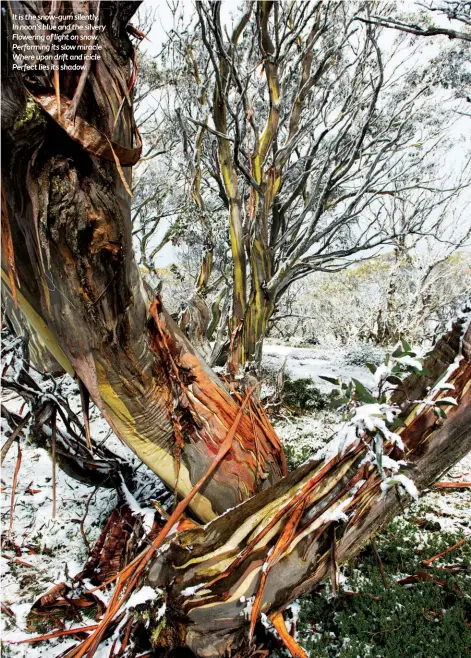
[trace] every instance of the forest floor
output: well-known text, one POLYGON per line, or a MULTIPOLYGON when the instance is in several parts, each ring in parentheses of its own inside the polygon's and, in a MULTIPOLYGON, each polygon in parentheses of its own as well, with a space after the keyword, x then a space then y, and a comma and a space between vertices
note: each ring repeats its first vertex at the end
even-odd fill
MULTIPOLYGON (((471 655, 471 489, 433 489, 412 504, 377 537, 376 546, 384 571, 384 580, 371 544, 356 558, 341 568, 339 593, 334 597, 329 583, 291 607, 296 623, 298 640, 312 658, 400 657, 441 658, 471 655), (465 542, 427 568, 421 563, 466 538, 465 542), (411 582, 401 583, 407 576, 411 582)), ((13 644, 42 633, 41 629, 28 627, 28 613, 37 598, 59 582, 67 581, 82 569, 88 554, 118 498, 113 489, 94 488, 80 483, 57 470, 57 514, 52 518, 52 464, 48 452, 22 438, 21 444, 22 455, 11 520, 12 485, 18 461, 17 444, 12 446, 5 460, 1 474, 2 570, 2 658, 54 658, 76 642, 72 638, 29 644, 13 644)), ((307 458, 328 440, 339 420, 335 412, 324 410, 282 410, 276 420, 276 427, 285 445, 290 465, 294 466, 307 458)), ((367 368, 354 364, 350 368, 336 356, 315 349, 276 348, 266 353, 273 370, 287 355, 287 371, 292 377, 354 375, 368 384, 367 368)), ((95 411, 91 427, 94 438, 132 461, 133 457, 115 438, 95 411)), ((147 469, 139 467, 141 485, 137 497, 143 500, 158 496, 162 485, 147 469)), ((454 482, 471 481, 471 454, 442 478, 454 482)), ((22 401, 8 393, 2 401, 11 411, 19 412, 22 401)), ((67 627, 94 623, 83 611, 81 622, 74 618, 65 623, 67 627)), ((111 642, 105 642, 96 658, 108 658, 111 642)), ((69 402, 79 410, 79 403, 71 382, 69 402)))
MULTIPOLYGON (((422 494, 418 501, 405 506, 404 513, 396 517, 377 537, 375 543, 379 559, 370 544, 354 559, 340 568, 338 593, 334 597, 329 581, 309 596, 299 600, 294 607, 293 615, 296 622, 296 638, 311 658, 459 658, 471 655, 471 489, 443 489, 434 487, 422 494), (457 544, 456 548, 426 567, 423 562, 447 550, 457 544)), ((325 443, 331 412, 323 412, 286 418, 276 425, 293 467, 325 443)), ((471 481, 471 453, 440 479, 455 483, 471 481)))

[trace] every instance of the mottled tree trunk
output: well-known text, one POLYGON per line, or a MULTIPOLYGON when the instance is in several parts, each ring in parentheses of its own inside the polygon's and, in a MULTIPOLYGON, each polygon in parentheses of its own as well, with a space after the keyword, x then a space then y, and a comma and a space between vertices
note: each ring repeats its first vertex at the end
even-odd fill
MULTIPOLYGON (((61 72, 55 88, 51 72, 23 75, 11 69, 11 22, 7 11, 2 16, 4 35, 3 82, 3 157, 4 219, 11 235, 4 244, 2 266, 10 289, 60 364, 80 379, 115 432, 162 479, 184 497, 209 466, 237 414, 239 403, 195 352, 157 300, 150 299, 144 287, 133 255, 130 213, 131 166, 139 159, 140 142, 133 116, 131 97, 135 72, 131 65, 135 54, 125 27, 139 3, 102 2, 100 21, 108 28, 97 37, 102 48, 100 60, 92 64, 74 120, 72 106, 81 75, 61 72)), ((209 520, 278 480, 285 472, 283 451, 268 421, 254 409, 242 417, 232 449, 212 479, 192 503, 193 512, 201 521, 209 520)), ((17 13, 30 13, 19 3, 15 4, 17 13)))
MULTIPOLYGON (((248 655, 251 633, 261 612, 272 618, 298 597, 309 592, 327 575, 337 579, 337 565, 356 555, 379 529, 408 502, 408 496, 400 493, 394 486, 384 491, 377 466, 366 458, 371 437, 365 435, 358 445, 354 443, 328 461, 309 461, 272 487, 202 528, 192 529, 178 535, 155 560, 148 574, 148 582, 154 586, 167 586, 167 610, 179 609, 178 620, 168 626, 171 637, 163 637, 161 641, 189 646, 197 655, 206 658, 248 655), (349 516, 342 521, 342 513, 349 516)), ((426 360, 427 376, 410 376, 396 400, 405 402, 402 415, 405 425, 399 432, 405 445, 404 457, 409 465, 408 474, 420 492, 425 489, 471 450, 471 325, 463 339, 463 325, 457 324, 426 360), (453 397, 457 406, 449 406, 446 420, 440 419, 434 414, 433 404, 407 404, 405 398, 417 400, 427 396, 434 401, 442 397, 453 397), (452 391, 438 387, 427 393, 428 387, 440 379, 454 386, 452 391)), ((397 460, 401 455, 398 447, 386 442, 384 451, 397 460)))
MULTIPOLYGON (((130 167, 139 158, 140 144, 134 125, 130 96, 134 75, 129 66, 134 53, 124 28, 138 3, 101 2, 101 19, 108 29, 99 38, 103 57, 91 67, 79 103, 76 94, 81 85, 77 75, 60 75, 54 88, 51 75, 12 73, 8 56, 12 30, 8 12, 2 13, 3 43, 8 55, 3 60, 3 216, 5 228, 2 258, 3 278, 30 321, 64 369, 77 374, 118 436, 168 484, 184 496, 207 470, 238 414, 240 404, 213 374, 169 318, 158 299, 149 299, 133 256, 130 219, 130 167)), ((238 425, 230 452, 191 503, 193 514, 208 525, 173 534, 167 549, 155 558, 147 575, 148 583, 166 586, 169 616, 167 643, 189 647, 200 656, 245 655, 259 613, 275 615, 291 601, 315 586, 335 565, 353 555, 399 507, 394 488, 383 494, 377 466, 364 460, 372 438, 367 436, 327 462, 311 461, 285 477, 284 455, 272 427, 255 406, 249 404, 238 425), (338 522, 339 504, 350 515, 347 524, 338 522), (253 597, 250 620, 243 615, 247 599, 253 597)), ((443 371, 454 391, 436 390, 434 396, 453 396, 456 401, 444 422, 435 416, 431 405, 410 406, 406 394, 403 437, 414 483, 422 490, 471 449, 470 331, 461 341, 462 327, 456 326, 424 364, 432 375, 409 382, 405 388, 416 401, 443 371)), ((385 441, 385 451, 393 458, 402 456, 394 445, 385 441)), ((236 309, 235 318, 242 319, 245 309, 236 309)), ((237 220, 237 203, 233 204, 233 219, 237 220)))
POLYGON ((15 304, 7 285, 2 286, 1 294, 2 308, 2 313, 6 316, 7 320, 15 335, 22 338, 26 360, 36 368, 42 372, 47 372, 57 376, 64 373, 64 369, 53 356, 45 346, 38 336, 35 327, 31 325, 18 304, 15 304))

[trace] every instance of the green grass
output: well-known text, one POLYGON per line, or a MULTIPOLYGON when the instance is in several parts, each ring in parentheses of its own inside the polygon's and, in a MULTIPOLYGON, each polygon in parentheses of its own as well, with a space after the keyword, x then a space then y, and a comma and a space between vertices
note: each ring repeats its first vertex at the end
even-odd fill
POLYGON ((377 547, 385 569, 389 588, 384 587, 376 558, 370 546, 341 570, 345 580, 336 598, 332 597, 329 584, 324 590, 302 600, 298 633, 298 639, 311 658, 354 658, 368 656, 375 658, 459 658, 471 655, 471 574, 471 540, 433 564, 442 567, 448 564, 462 564, 463 571, 452 573, 435 568, 425 569, 420 563, 454 544, 463 537, 452 533, 441 532, 437 523, 429 522, 418 526, 417 521, 425 510, 418 504, 413 515, 408 515, 395 519, 383 534, 377 538, 377 547), (444 587, 428 581, 406 586, 397 584, 396 579, 421 571, 426 571, 435 578, 445 582, 444 587), (355 595, 344 595, 345 590, 354 591, 355 595), (430 615, 429 611, 436 613, 437 617, 430 615))

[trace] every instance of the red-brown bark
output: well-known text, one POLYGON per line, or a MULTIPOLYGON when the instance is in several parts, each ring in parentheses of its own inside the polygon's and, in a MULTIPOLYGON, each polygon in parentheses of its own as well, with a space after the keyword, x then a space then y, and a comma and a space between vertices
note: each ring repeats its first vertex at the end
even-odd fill
MULTIPOLYGON (((339 564, 354 556, 394 514, 401 510, 407 496, 401 502, 398 490, 393 487, 383 493, 382 482, 377 465, 366 459, 371 438, 365 435, 358 445, 352 445, 326 463, 321 460, 308 462, 272 487, 202 528, 190 530, 177 536, 151 567, 147 581, 154 585, 166 584, 171 606, 176 606, 187 615, 180 628, 180 637, 198 656, 246 655, 251 632, 260 613, 275 615, 295 599, 309 592, 339 564), (347 523, 337 522, 335 512, 341 503, 349 518, 347 523), (250 598, 253 602, 250 618, 246 619, 243 612, 250 598)), ((432 398, 453 397, 457 406, 447 406, 447 420, 436 417, 433 404, 404 405, 404 425, 400 432, 404 444, 409 476, 420 491, 431 485, 445 471, 471 450, 471 325, 463 338, 463 324, 457 323, 452 331, 439 342, 424 364, 430 375, 406 379, 404 390, 414 390, 418 400, 426 398, 430 377, 435 381, 446 373, 445 381, 454 386, 453 390, 435 389, 432 398)), ((401 456, 396 445, 385 442, 385 453, 397 458, 401 456)))
MULTIPOLYGON (((126 22, 139 3, 102 2, 100 20, 109 27, 99 37, 102 57, 90 68, 74 121, 69 116, 81 75, 61 72, 57 81, 50 74, 12 72, 8 55, 12 29, 8 14, 2 15, 6 53, 3 62, 3 156, 4 212, 11 237, 3 258, 4 280, 60 364, 79 378, 117 435, 167 483, 183 497, 206 471, 237 414, 240 402, 217 378, 183 336, 157 300, 153 300, 144 287, 133 255, 130 213, 131 168, 140 155, 140 141, 133 117, 131 95, 135 76, 129 65, 135 54, 126 31, 126 22), (57 103, 57 83, 60 88, 60 112, 57 103)), ((242 418, 232 449, 213 478, 191 503, 196 516, 205 522, 279 479, 285 472, 283 451, 269 423, 254 408, 242 418)), ((30 5, 42 12, 41 2, 30 5)))

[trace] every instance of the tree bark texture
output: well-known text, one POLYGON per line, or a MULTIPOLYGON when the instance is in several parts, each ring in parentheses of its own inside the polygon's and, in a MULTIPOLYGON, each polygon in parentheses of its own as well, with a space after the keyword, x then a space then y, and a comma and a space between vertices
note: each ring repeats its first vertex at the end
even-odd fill
POLYGON ((16 336, 21 337, 28 360, 33 366, 42 372, 48 372, 55 376, 65 373, 62 367, 45 346, 38 336, 35 329, 29 322, 27 318, 22 311, 19 305, 15 303, 7 285, 3 285, 1 290, 2 312, 6 317, 9 324, 16 336))
MULTIPOLYGON (((188 646, 199 656, 206 658, 247 655, 251 634, 261 612, 272 618, 298 597, 306 594, 330 573, 335 580, 338 565, 355 555, 393 515, 401 511, 409 499, 393 487, 382 490, 382 479, 376 465, 366 458, 371 437, 364 435, 328 461, 316 460, 304 464, 275 485, 203 527, 180 533, 155 560, 148 574, 148 582, 154 586, 166 585, 170 609, 179 609, 179 622, 172 626, 172 642, 188 646), (348 519, 340 520, 339 511, 348 515, 348 519)), ((402 417, 405 423, 399 432, 405 447, 403 456, 397 446, 386 441, 385 452, 394 458, 404 457, 409 465, 407 472, 420 492, 471 450, 471 328, 458 323, 450 333, 439 342, 424 364, 430 374, 421 378, 410 376, 403 388, 403 394, 413 393, 415 401, 427 397, 429 402, 404 406, 402 417), (452 396, 457 406, 449 406, 446 420, 436 418, 433 401, 452 396), (431 378, 454 385, 452 392, 438 387, 426 393, 431 378)))
MULTIPOLYGON (((116 433, 155 472, 183 497, 208 467, 238 413, 239 401, 215 376, 173 323, 158 299, 150 299, 144 287, 133 255, 130 213, 131 166, 137 162, 141 148, 132 110, 132 87, 135 79, 134 52, 125 27, 139 3, 101 2, 100 21, 107 29, 96 37, 102 46, 101 57, 89 70, 74 118, 80 74, 62 72, 55 83, 50 72, 21 74, 11 70, 12 27, 9 12, 2 13, 3 47, 3 214, 10 236, 2 245, 2 278, 59 363, 70 373, 75 373, 87 388, 92 399, 116 433)), ((273 483, 285 473, 284 455, 279 442, 266 418, 252 406, 242 419, 232 449, 211 481, 192 501, 192 511, 205 522, 273 483)), ((30 13, 21 3, 12 3, 13 12, 30 13)), ((30 7, 41 13, 42 3, 28 3, 30 7)))

